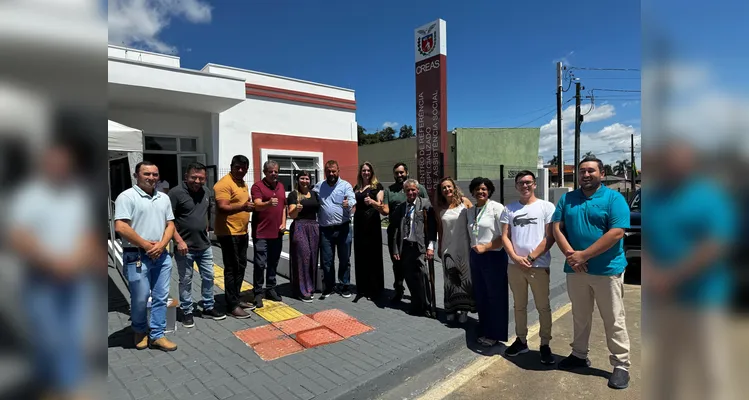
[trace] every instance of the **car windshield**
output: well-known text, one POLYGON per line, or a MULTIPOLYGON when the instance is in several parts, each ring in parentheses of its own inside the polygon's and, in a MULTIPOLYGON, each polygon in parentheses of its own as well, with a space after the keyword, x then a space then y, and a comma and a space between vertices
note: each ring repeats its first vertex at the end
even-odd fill
POLYGON ((635 195, 630 205, 631 211, 640 212, 641 212, 641 203, 640 198, 641 200, 641 194, 640 190, 638 190, 635 195))

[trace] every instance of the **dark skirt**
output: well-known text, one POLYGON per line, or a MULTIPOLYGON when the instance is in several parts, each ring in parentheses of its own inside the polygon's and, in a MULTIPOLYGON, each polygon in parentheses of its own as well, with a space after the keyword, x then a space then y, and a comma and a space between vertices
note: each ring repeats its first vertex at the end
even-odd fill
POLYGON ((471 249, 470 256, 470 267, 474 293, 479 319, 479 324, 484 337, 494 340, 506 342, 508 338, 509 312, 509 295, 507 271, 508 265, 507 255, 504 249, 500 251, 488 251, 480 255, 471 249))
POLYGON ((315 278, 317 274, 319 254, 319 227, 317 221, 300 219, 292 222, 290 229, 290 260, 291 264, 290 269, 292 285, 292 289, 296 296, 310 296, 314 293, 315 285, 315 278))
POLYGON ((381 221, 379 213, 374 209, 364 210, 357 209, 354 218, 354 243, 355 278, 358 295, 374 298, 378 297, 384 289, 384 277, 382 235, 381 221))

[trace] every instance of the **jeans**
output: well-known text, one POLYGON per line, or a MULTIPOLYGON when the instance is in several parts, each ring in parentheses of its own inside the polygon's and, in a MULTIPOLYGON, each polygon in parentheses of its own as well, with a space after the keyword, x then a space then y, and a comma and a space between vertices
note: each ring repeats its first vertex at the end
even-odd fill
POLYGON ((324 292, 332 292, 335 288, 335 268, 334 259, 337 250, 339 263, 338 280, 342 290, 347 290, 350 283, 350 256, 352 239, 350 225, 348 222, 343 224, 325 227, 320 227, 320 237, 321 263, 324 273, 324 292))
POLYGON ((167 302, 169 294, 172 263, 171 257, 165 250, 160 257, 154 260, 148 257, 143 250, 124 252, 123 256, 131 297, 131 318, 133 330, 138 333, 146 333, 150 327, 149 339, 156 340, 164 336, 164 331, 166 327, 166 320, 167 302), (147 303, 150 294, 151 300, 150 326, 147 326, 147 303), (138 259, 141 264, 137 266, 138 259))
POLYGON ((26 280, 26 298, 31 328, 29 332, 32 338, 33 348, 33 361, 35 382, 47 386, 45 389, 71 394, 82 387, 86 376, 85 345, 85 334, 91 313, 90 305, 94 302, 91 282, 82 277, 61 282, 42 274, 30 273, 26 280))
POLYGON ((244 279, 247 263, 247 254, 249 243, 249 236, 245 234, 243 235, 234 235, 218 236, 222 252, 222 257, 224 264, 224 274, 225 294, 227 310, 231 311, 239 305, 241 288, 244 279))
POLYGON ((253 278, 254 294, 260 294, 264 293, 263 288, 264 283, 267 290, 275 288, 276 284, 276 273, 282 250, 282 237, 275 239, 253 239, 254 258, 253 263, 253 278), (264 281, 264 274, 266 279, 264 281))
POLYGON ((213 308, 215 303, 213 292, 214 275, 213 270, 213 252, 210 246, 206 250, 200 251, 189 251, 185 256, 175 253, 175 259, 177 263, 179 275, 179 287, 180 307, 185 315, 193 312, 192 288, 193 270, 193 264, 197 262, 201 278, 201 289, 202 305, 204 310, 209 310, 213 308))

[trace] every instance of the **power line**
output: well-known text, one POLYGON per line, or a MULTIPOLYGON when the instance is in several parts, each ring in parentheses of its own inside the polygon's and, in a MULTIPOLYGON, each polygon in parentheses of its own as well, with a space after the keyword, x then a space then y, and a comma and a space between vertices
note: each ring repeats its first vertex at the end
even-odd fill
MULTIPOLYGON (((549 115, 556 112, 556 106, 553 106, 555 107, 546 113, 532 120, 525 123, 512 128, 510 129, 520 128, 536 121, 548 116, 549 115)), ((566 101, 562 104, 566 104, 573 100, 575 98, 571 98, 566 101)))
POLYGON ((615 71, 636 72, 641 72, 641 70, 640 69, 628 68, 603 68, 581 67, 569 67, 570 70, 583 70, 604 71, 615 71))
POLYGON ((618 89, 605 89, 597 88, 594 88, 590 89, 590 92, 596 91, 615 92, 620 92, 637 93, 641 93, 641 90, 618 89))

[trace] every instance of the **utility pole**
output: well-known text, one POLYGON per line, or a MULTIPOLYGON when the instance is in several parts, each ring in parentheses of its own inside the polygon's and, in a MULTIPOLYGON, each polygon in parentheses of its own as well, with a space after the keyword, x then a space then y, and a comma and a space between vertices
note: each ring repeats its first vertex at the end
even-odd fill
POLYGON ((563 158, 562 117, 562 62, 557 62, 557 96, 556 94, 557 102, 557 154, 558 184, 559 188, 564 187, 564 162, 563 158))
MULTIPOLYGON (((575 166, 580 162, 580 144, 581 124, 583 121, 583 117, 581 114, 581 83, 577 78, 575 83, 576 89, 575 125, 574 138, 574 142, 575 166)), ((576 166, 574 172, 574 189, 578 189, 578 170, 576 166)))
POLYGON ((632 171, 631 176, 631 182, 632 194, 634 197, 634 194, 636 190, 636 167, 635 163, 634 142, 634 134, 631 134, 631 167, 632 171))

